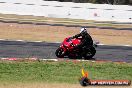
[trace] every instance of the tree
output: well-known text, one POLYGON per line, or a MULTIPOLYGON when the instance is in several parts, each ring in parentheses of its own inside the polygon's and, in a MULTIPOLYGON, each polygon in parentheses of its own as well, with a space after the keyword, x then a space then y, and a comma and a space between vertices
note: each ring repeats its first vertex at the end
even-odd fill
POLYGON ((127 5, 132 5, 132 0, 44 0, 47 1, 56 1, 65 2, 69 2, 82 3, 92 3, 105 4, 103 3, 107 4, 120 5, 124 5, 122 4, 127 5))

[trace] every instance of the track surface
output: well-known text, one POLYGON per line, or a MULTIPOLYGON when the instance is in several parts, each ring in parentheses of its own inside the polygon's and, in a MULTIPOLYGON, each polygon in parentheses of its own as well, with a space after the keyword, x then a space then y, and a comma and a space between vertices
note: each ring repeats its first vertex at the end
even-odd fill
MULTIPOLYGON (((4 58, 9 57, 23 58, 32 57, 42 58, 46 59, 57 58, 54 53, 55 53, 55 51, 59 46, 61 44, 57 43, 53 43, 39 42, 32 42, 10 41, 0 41, 0 56, 1 58, 6 57, 4 58)), ((110 46, 102 45, 104 46, 99 46, 96 48, 97 52, 93 59, 94 60, 102 60, 119 61, 132 62, 132 47, 118 46, 110 46)))

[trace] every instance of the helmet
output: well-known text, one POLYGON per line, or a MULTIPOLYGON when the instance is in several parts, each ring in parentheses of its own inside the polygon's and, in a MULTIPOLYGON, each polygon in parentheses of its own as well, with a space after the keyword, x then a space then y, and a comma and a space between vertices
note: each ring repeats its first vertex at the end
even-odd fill
POLYGON ((81 28, 80 31, 80 33, 87 32, 86 28, 81 28))

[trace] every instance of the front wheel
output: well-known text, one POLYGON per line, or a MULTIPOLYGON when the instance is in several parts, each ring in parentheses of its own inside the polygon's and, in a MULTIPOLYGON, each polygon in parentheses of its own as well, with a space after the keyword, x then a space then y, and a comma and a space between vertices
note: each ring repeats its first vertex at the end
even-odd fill
POLYGON ((58 58, 63 58, 65 54, 64 49, 62 48, 58 48, 55 53, 58 58))
POLYGON ((96 51, 94 47, 90 47, 92 48, 89 48, 86 52, 84 56, 85 59, 90 59, 95 55, 96 51))

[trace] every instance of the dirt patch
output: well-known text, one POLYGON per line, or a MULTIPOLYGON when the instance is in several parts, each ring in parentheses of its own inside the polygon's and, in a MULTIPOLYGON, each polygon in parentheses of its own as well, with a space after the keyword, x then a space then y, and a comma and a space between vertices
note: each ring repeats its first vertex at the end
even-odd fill
MULTIPOLYGON (((64 38, 68 36, 72 36, 78 33, 79 33, 80 28, 78 27, 72 27, 56 26, 41 25, 25 24, 9 23, 0 23, 0 38, 3 39, 19 40, 36 41, 40 41, 55 42, 59 42, 63 41, 64 38)), ((122 45, 127 44, 132 45, 132 31, 130 30, 113 30, 93 28, 89 28, 88 32, 89 31, 94 40, 96 40, 101 41, 99 42, 105 44, 120 45, 118 44, 122 45)))
MULTIPOLYGON (((26 83, 20 83, 18 84, 0 84, 0 88, 83 88, 81 85, 77 84, 61 84, 63 83, 59 84, 50 84, 46 83, 48 84, 44 83, 31 83, 33 84, 29 83, 24 84, 26 83)), ((131 88, 132 86, 87 86, 87 88, 131 88)))

